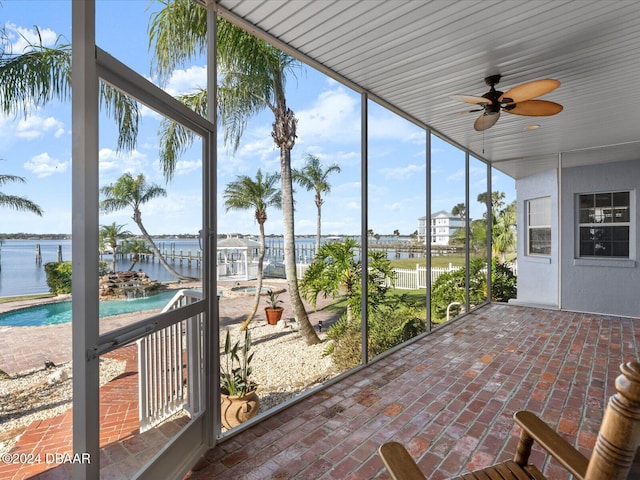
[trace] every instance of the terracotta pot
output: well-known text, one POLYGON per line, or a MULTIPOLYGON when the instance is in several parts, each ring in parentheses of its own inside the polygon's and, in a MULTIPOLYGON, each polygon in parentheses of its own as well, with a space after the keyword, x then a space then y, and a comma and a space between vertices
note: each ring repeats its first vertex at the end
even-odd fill
POLYGON ((225 394, 221 394, 221 420, 222 424, 226 429, 230 429, 252 418, 258 414, 259 410, 259 398, 255 390, 241 397, 237 396, 230 396, 225 394))
POLYGON ((265 307, 265 314, 269 325, 276 325, 279 320, 281 319, 283 312, 284 309, 282 307, 276 308, 265 307))

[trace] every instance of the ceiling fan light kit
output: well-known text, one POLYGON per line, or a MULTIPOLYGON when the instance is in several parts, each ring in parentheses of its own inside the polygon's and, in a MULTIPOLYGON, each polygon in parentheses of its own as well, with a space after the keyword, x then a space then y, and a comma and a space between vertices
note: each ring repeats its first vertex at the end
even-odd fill
POLYGON ((535 98, 546 94, 560 87, 560 81, 553 79, 545 79, 532 81, 516 86, 505 92, 500 91, 495 89, 495 85, 499 83, 502 75, 493 75, 485 78, 485 83, 490 86, 490 91, 481 96, 477 96, 462 94, 451 95, 452 99, 481 106, 482 113, 474 123, 474 130, 483 131, 496 124, 500 116, 500 111, 525 116, 548 116, 558 114, 563 108, 561 104, 544 100, 535 100, 535 98))

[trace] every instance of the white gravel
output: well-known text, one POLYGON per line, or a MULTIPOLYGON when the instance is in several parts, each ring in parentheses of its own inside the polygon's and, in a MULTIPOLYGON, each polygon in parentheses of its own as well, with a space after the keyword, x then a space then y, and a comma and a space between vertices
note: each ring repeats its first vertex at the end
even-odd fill
MULTIPOLYGON (((327 342, 308 346, 295 328, 289 324, 285 327, 268 325, 263 321, 254 321, 250 326, 254 356, 251 365, 253 369, 252 380, 257 383, 261 406, 259 410, 264 411, 337 374, 329 356, 324 356, 327 342)), ((54 417, 63 413, 71 407, 72 395, 71 364, 67 363, 49 369, 26 373, 14 378, 0 376, 0 453, 9 452, 22 432, 31 422, 54 417)), ((104 384, 124 372, 125 362, 102 357, 100 365, 100 385, 104 384)), ((240 335, 239 326, 230 328, 233 341, 240 335)), ((223 343, 226 331, 222 331, 220 336, 223 343)), ((326 339, 323 332, 319 338, 326 339)))
MULTIPOLYGON (((332 363, 331 356, 323 356, 328 344, 324 341, 319 344, 308 346, 304 341, 297 330, 289 325, 285 328, 266 324, 266 322, 253 322, 250 326, 252 345, 250 352, 254 353, 251 365, 253 369, 251 379, 258 384, 258 393, 260 400, 260 411, 264 411, 294 396, 335 375, 336 371, 332 363)), ((230 329, 233 343, 240 334, 238 326, 230 329)), ((220 335, 222 349, 226 332, 222 331, 220 335)), ((325 333, 318 336, 325 341, 325 333)))

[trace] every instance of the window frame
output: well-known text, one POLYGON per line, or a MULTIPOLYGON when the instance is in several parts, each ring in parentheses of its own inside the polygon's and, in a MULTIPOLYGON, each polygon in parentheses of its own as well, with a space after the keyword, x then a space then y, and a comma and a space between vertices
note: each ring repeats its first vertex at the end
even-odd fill
POLYGON ((551 196, 544 196, 525 200, 526 230, 526 255, 534 257, 550 257, 552 252, 551 203, 551 196), (532 251, 532 231, 548 231, 548 252, 532 251), (548 223, 537 220, 535 223, 531 220, 533 215, 540 217, 544 220, 548 220, 548 223), (540 205, 540 210, 532 213, 532 206, 540 205))
POLYGON ((633 259, 632 247, 634 243, 634 233, 635 225, 633 208, 635 196, 633 190, 618 189, 601 192, 588 192, 576 194, 576 258, 591 260, 626 260, 633 259), (582 238, 582 233, 584 228, 608 230, 608 241, 602 243, 609 243, 611 247, 614 247, 616 243, 621 244, 626 243, 626 255, 616 254, 615 248, 610 248, 611 255, 600 254, 592 253, 583 251, 583 245, 587 244, 582 238), (617 195, 619 199, 620 194, 626 194, 627 198, 626 204, 617 204, 613 197, 617 195), (626 242, 621 242, 615 239, 626 227, 626 242), (585 221, 585 214, 592 217, 597 215, 601 216, 601 221, 585 221), (592 197, 593 206, 585 206, 583 201, 590 196, 592 197), (617 221, 608 221, 607 217, 619 215, 624 219, 617 221), (607 195, 610 199, 610 203, 602 204, 607 195), (592 214, 586 213, 590 210, 594 210, 592 214), (599 214, 596 210, 600 210, 599 214))

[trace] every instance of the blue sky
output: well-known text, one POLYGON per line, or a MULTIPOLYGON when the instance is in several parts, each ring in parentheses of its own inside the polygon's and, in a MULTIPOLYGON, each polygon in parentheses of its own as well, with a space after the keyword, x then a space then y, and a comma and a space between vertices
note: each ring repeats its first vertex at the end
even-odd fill
MULTIPOLYGON (((361 225, 360 172, 360 96, 339 83, 305 66, 286 82, 288 104, 298 117, 298 137, 291 155, 294 168, 302 167, 304 154, 318 155, 323 165, 339 164, 342 171, 329 178, 332 188, 322 208, 323 234, 359 234, 361 225)), ((44 217, 5 208, 0 209, 0 233, 71 233, 71 104, 54 102, 38 110, 33 109, 28 117, 0 117, 0 173, 25 177, 27 184, 3 184, 1 192, 25 196, 44 208, 44 217)), ((369 104, 369 120, 368 227, 381 234, 390 234, 397 229, 403 235, 417 230, 417 219, 425 214, 425 161, 424 132, 410 123, 374 104, 369 104)), ((100 186, 112 183, 126 171, 134 175, 143 172, 149 181, 167 189, 167 197, 154 200, 142 208, 143 221, 150 234, 195 233, 201 228, 202 160, 198 142, 178 162, 175 177, 166 184, 158 160, 158 133, 161 117, 145 107, 136 150, 127 153, 117 152, 115 123, 108 118, 100 119, 100 186)), ((259 167, 264 172, 279 172, 279 152, 274 147, 270 133, 273 119, 268 111, 251 120, 236 154, 219 145, 218 184, 218 232, 258 233, 252 212, 225 212, 220 195, 226 185, 238 175, 254 176, 259 167)), ((151 70, 147 28, 150 11, 159 10, 158 4, 144 0, 99 0, 97 4, 98 20, 96 35, 99 46, 157 84, 151 70)), ((46 44, 52 45, 59 36, 71 42, 71 2, 67 0, 31 1, 6 0, 0 4, 0 17, 15 53, 26 47, 24 37, 34 40, 36 24, 46 44)), ((464 154, 434 138, 432 173, 432 211, 448 210, 464 200, 464 154)), ((205 59, 197 59, 177 70, 163 86, 171 94, 183 93, 205 84, 205 59)), ((315 234, 316 210, 312 193, 296 187, 296 234, 315 234)), ((482 213, 475 199, 484 181, 484 164, 473 161, 470 214, 473 219, 482 213)), ((100 224, 117 223, 138 234, 129 210, 100 216, 100 224)), ((507 193, 508 202, 515 198, 514 181, 499 173, 493 177, 493 188, 507 193)), ((271 209, 266 226, 266 234, 280 234, 282 229, 281 213, 271 209)))

